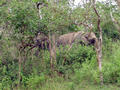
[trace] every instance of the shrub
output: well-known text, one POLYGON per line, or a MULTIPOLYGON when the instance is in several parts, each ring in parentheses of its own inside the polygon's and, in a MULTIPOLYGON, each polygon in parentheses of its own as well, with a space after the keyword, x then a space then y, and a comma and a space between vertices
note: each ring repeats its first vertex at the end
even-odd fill
POLYGON ((120 39, 120 34, 118 30, 116 28, 113 22, 112 21, 108 21, 106 22, 102 25, 103 33, 103 37, 105 40, 107 36, 107 39, 117 40, 120 39))
POLYGON ((61 48, 61 51, 58 51, 57 49, 57 66, 59 71, 63 73, 67 72, 68 74, 68 71, 71 72, 75 71, 73 70, 79 68, 80 68, 82 63, 86 61, 91 61, 94 57, 95 59, 95 52, 93 48, 93 47, 88 46, 76 45, 74 44, 72 48, 68 51, 68 47, 61 48), (62 50, 63 49, 65 50, 62 50))
POLYGON ((99 83, 100 82, 99 77, 99 72, 98 71, 96 59, 93 58, 91 61, 87 61, 83 63, 82 64, 81 68, 80 69, 76 69, 75 72, 75 73, 72 79, 76 84, 80 83, 84 81, 90 82, 89 81, 93 83, 99 83))
POLYGON ((46 79, 44 75, 45 74, 43 74, 39 76, 37 75, 32 75, 29 77, 27 82, 26 83, 28 88, 30 89, 34 89, 41 86, 45 81, 46 79))
MULTIPOLYGON (((111 42, 112 45, 109 47, 107 48, 109 49, 104 49, 105 48, 107 47, 104 47, 103 46, 104 51, 102 63, 102 70, 104 81, 104 83, 115 83, 113 84, 118 83, 116 84, 120 85, 120 67, 119 69, 120 65, 120 44, 119 42, 115 43, 113 43, 111 42), (110 52, 109 50, 110 48, 110 52)), ((82 63, 81 68, 79 69, 75 69, 75 75, 73 76, 73 80, 75 83, 79 83, 86 80, 89 82, 89 81, 93 83, 98 83, 100 82, 99 75, 100 75, 99 73, 97 61, 95 58, 92 58, 92 60, 88 60, 82 63)))
POLYGON ((120 46, 119 48, 120 43, 118 42, 116 43, 112 43, 112 51, 110 52, 108 52, 104 55, 106 55, 104 59, 103 66, 103 72, 104 78, 104 82, 109 83, 118 83, 119 85, 120 75, 120 67, 119 69, 120 65, 120 46), (106 54, 109 53, 111 54, 106 54))

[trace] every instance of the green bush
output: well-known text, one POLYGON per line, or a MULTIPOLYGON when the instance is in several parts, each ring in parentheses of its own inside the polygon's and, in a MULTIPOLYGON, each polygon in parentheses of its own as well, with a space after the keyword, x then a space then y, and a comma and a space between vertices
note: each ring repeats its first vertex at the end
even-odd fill
POLYGON ((13 32, 21 33, 25 35, 34 35, 36 32, 38 28, 39 16, 37 14, 37 9, 35 9, 33 4, 31 2, 25 1, 24 3, 22 2, 15 1, 11 2, 11 8, 10 6, 11 10, 11 13, 8 14, 7 18, 10 23, 10 25, 13 29, 14 27, 13 32))
POLYGON ((85 81, 93 83, 99 83, 100 82, 99 78, 99 74, 97 66, 97 62, 96 59, 92 59, 91 61, 87 61, 83 63, 82 64, 81 68, 80 69, 76 69, 75 72, 75 73, 72 79, 76 84, 80 83, 85 81))
MULTIPOLYGON (((104 83, 112 83, 120 85, 120 67, 119 69, 120 65, 120 42, 112 43, 111 41, 111 46, 107 48, 109 49, 104 49, 105 48, 107 47, 103 47, 104 53, 103 55, 102 66, 102 70, 104 81, 104 83)), ((72 79, 75 83, 79 83, 84 81, 88 81, 89 83, 89 81, 96 84, 100 83, 100 74, 99 72, 97 60, 94 58, 91 59, 93 60, 88 60, 84 62, 81 64, 81 68, 77 69, 75 69, 75 73, 72 79)))
POLYGON ((43 86, 43 82, 44 83, 46 79, 44 75, 45 74, 43 74, 39 76, 37 75, 32 75, 29 77, 27 82, 26 83, 28 88, 30 89, 34 89, 41 86, 42 84, 43 86))
POLYGON ((115 43, 112 43, 112 47, 111 45, 112 51, 110 52, 106 52, 111 54, 104 54, 107 56, 104 58, 103 67, 103 72, 104 78, 104 82, 109 83, 118 83, 119 85, 120 77, 120 67, 119 69, 120 65, 120 46, 119 48, 120 43, 119 42, 115 43))
POLYGON ((93 48, 94 47, 86 46, 78 45, 74 44, 72 48, 68 51, 68 49, 69 47, 60 48, 60 51, 57 50, 57 64, 58 70, 62 73, 69 72, 67 71, 72 72, 74 71, 74 69, 80 68, 82 63, 89 60, 90 62, 94 57, 95 59, 95 52, 93 48))
POLYGON ((3 38, 0 42, 1 43, 0 50, 0 55, 1 53, 0 60, 0 73, 1 71, 0 76, 0 81, 2 88, 9 87, 9 88, 15 86, 15 83, 14 82, 16 81, 18 76, 17 77, 18 71, 18 63, 17 54, 16 50, 17 50, 12 43, 11 43, 7 37, 6 38, 5 37, 3 41, 3 38))
POLYGON ((111 39, 114 41, 115 40, 120 40, 120 33, 119 32, 112 21, 108 21, 106 22, 102 25, 103 35, 103 39, 111 39), (108 38, 106 38, 106 37, 107 37, 108 38))

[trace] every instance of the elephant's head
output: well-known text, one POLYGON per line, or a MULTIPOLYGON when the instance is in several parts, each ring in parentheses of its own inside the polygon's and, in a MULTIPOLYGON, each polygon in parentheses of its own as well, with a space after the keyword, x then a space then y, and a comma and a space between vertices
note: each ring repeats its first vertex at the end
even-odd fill
POLYGON ((85 34, 85 37, 88 42, 88 45, 95 45, 96 41, 97 43, 97 38, 95 34, 93 32, 89 32, 85 34))

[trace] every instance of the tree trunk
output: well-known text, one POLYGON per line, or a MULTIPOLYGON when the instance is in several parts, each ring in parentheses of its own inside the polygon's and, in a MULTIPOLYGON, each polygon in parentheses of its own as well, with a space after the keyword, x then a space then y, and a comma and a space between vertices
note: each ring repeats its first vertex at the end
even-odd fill
POLYGON ((95 48, 96 52, 96 53, 98 64, 100 75, 101 86, 102 84, 103 86, 103 81, 102 68, 102 41, 100 39, 97 43, 96 41, 97 44, 95 48))
POLYGON ((49 43, 50 57, 50 65, 53 72, 56 64, 56 51, 55 38, 55 34, 54 34, 51 36, 49 32, 49 43))
POLYGON ((53 33, 52 38, 52 46, 53 56, 54 64, 56 64, 56 44, 55 33, 53 33))
POLYGON ((96 51, 97 59, 99 67, 100 77, 101 85, 103 85, 103 81, 102 68, 102 30, 100 26, 101 21, 100 16, 96 8, 95 2, 94 0, 93 8, 98 18, 97 19, 97 27, 99 31, 99 38, 97 42, 95 43, 97 43, 96 46, 96 51))
POLYGON ((19 63, 18 61, 19 66, 18 77, 18 81, 19 79, 18 84, 18 90, 20 88, 20 84, 21 76, 21 61, 22 63, 21 56, 21 52, 19 52, 19 63))

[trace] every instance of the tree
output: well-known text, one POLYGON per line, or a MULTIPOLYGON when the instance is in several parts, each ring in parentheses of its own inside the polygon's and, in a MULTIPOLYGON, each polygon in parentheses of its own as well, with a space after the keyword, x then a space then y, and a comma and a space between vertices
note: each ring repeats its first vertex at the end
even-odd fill
POLYGON ((93 6, 94 4, 93 8, 98 18, 97 23, 98 26, 97 27, 99 31, 99 36, 98 43, 96 45, 96 51, 98 63, 99 67, 100 75, 101 85, 103 85, 103 81, 102 68, 102 28, 100 27, 100 23, 101 21, 100 16, 97 10, 96 11, 95 1, 94 3, 93 6))
MULTIPOLYGON (((120 28, 119 24, 120 26, 119 19, 119 15, 118 17, 119 13, 119 10, 120 8, 116 8, 118 9, 118 12, 115 12, 114 11, 115 8, 112 8, 115 6, 110 3, 112 3, 111 0, 109 2, 110 14, 111 19, 113 22, 115 26, 118 30, 120 33, 120 28), (114 15, 118 18, 116 19, 114 18, 113 13, 114 12, 114 15)), ((118 7, 120 7, 120 1, 118 0, 116 0, 118 4, 118 7)))
POLYGON ((40 9, 39 11, 41 19, 41 22, 44 22, 44 25, 46 29, 43 30, 43 31, 47 36, 49 39, 49 44, 50 54, 51 62, 50 60, 51 64, 51 68, 54 72, 54 70, 53 70, 56 64, 55 65, 56 61, 56 41, 55 43, 56 39, 56 35, 58 31, 59 32, 63 27, 64 29, 64 27, 69 25, 68 13, 69 9, 67 6, 62 4, 62 2, 60 3, 53 1, 49 1, 48 4, 41 8, 38 9, 40 9))

